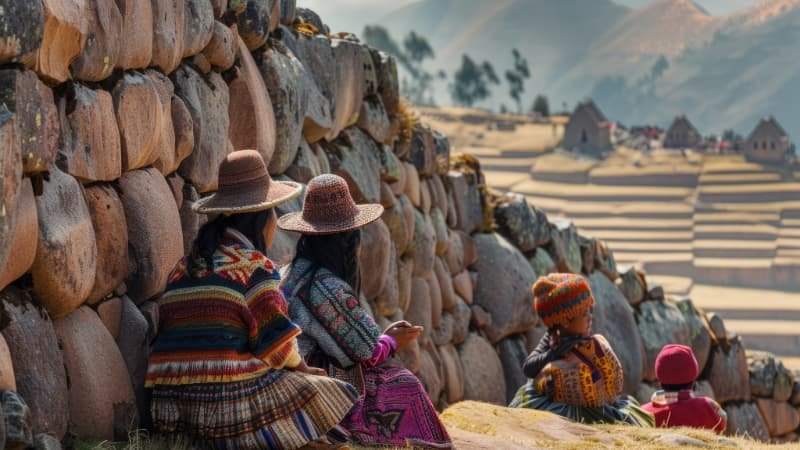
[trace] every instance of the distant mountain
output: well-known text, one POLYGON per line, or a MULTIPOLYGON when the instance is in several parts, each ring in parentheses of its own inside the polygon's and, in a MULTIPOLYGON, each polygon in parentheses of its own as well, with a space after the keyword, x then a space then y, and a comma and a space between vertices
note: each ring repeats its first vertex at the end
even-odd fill
MULTIPOLYGON (((800 140, 800 111, 792 107, 800 98, 800 0, 762 0, 756 5, 727 16, 713 16, 693 0, 657 0, 640 9, 628 9, 609 0, 436 0, 423 0, 392 13, 383 22, 398 41, 411 29, 429 38, 437 54, 430 67, 451 74, 465 52, 477 60, 490 60, 501 75, 511 64, 511 49, 517 47, 530 62, 533 78, 528 82, 524 104, 529 105, 537 92, 548 94, 553 108, 559 108, 563 100, 571 104, 592 94, 610 118, 627 123, 652 122, 666 127, 675 115, 686 113, 703 132, 719 132, 728 127, 747 134, 760 116, 774 113, 792 136, 800 140)), ((504 86, 494 88, 495 98, 491 107, 510 103, 504 86)), ((442 105, 451 103, 445 86, 438 86, 437 99, 442 105)))

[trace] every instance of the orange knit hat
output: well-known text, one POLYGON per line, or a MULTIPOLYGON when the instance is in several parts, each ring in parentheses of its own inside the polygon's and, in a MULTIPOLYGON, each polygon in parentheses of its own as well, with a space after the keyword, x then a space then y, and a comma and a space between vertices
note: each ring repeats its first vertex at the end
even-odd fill
POLYGON ((595 303, 589 284, 582 276, 568 273, 555 273, 538 279, 532 288, 535 310, 549 329, 556 325, 567 326, 571 320, 589 310, 595 303))

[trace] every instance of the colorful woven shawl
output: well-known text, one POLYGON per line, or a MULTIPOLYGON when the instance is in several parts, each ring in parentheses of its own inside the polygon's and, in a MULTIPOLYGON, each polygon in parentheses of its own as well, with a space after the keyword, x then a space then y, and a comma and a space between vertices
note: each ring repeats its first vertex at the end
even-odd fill
POLYGON ((321 350, 336 360, 342 368, 348 368, 359 362, 368 360, 372 357, 382 331, 370 316, 361 306, 351 287, 344 281, 325 268, 319 267, 305 259, 297 259, 283 278, 281 288, 289 303, 289 314, 293 321, 301 326, 306 338, 310 337, 321 350))

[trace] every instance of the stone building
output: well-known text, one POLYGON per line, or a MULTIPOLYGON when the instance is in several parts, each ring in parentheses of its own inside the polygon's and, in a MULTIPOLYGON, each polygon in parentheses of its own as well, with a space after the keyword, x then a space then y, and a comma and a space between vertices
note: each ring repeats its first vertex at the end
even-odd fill
POLYGON ((578 105, 571 117, 569 122, 566 127, 563 142, 563 147, 568 150, 577 149, 581 151, 598 154, 611 148, 611 124, 591 99, 578 105))
POLYGON ((744 150, 746 158, 751 161, 771 163, 780 163, 785 161, 791 152, 791 144, 787 134, 781 126, 771 115, 761 120, 757 127, 756 127, 746 140, 744 150))
POLYGON ((663 146, 666 148, 694 148, 698 146, 702 143, 702 136, 691 122, 687 118, 684 114, 676 118, 666 133, 663 146))

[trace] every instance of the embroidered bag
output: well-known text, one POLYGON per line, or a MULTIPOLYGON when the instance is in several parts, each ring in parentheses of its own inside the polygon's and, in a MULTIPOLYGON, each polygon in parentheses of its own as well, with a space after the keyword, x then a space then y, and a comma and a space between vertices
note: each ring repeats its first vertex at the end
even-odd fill
POLYGON ((552 398, 553 400, 573 406, 592 407, 600 407, 615 400, 622 393, 623 381, 623 371, 619 361, 605 338, 600 335, 596 335, 578 345, 562 359, 548 363, 536 378, 535 383, 538 391, 552 398))

